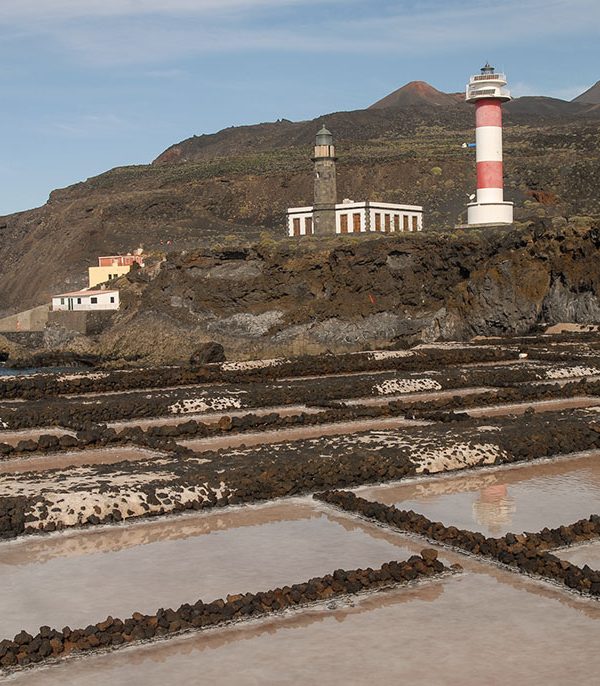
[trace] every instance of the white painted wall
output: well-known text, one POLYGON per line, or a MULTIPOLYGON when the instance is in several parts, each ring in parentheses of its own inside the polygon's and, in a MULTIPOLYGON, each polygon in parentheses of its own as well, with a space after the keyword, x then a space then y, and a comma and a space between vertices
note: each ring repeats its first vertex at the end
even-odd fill
MULTIPOLYGON (((341 234, 341 215, 348 215, 348 234, 353 234, 353 215, 358 212, 361 216, 361 232, 367 232, 367 219, 370 219, 370 231, 375 232, 375 213, 381 213, 381 231, 385 233, 385 215, 390 214, 390 231, 395 232, 394 215, 400 216, 399 232, 404 232, 404 216, 408 216, 408 232, 413 232, 413 216, 417 219, 417 231, 423 231, 423 210, 422 206, 401 205, 390 203, 382 203, 353 202, 336 204, 336 233, 341 234)), ((294 218, 300 218, 300 236, 305 235, 305 217, 313 217, 313 207, 300 207, 288 209, 288 236, 294 236, 294 218)))
POLYGON ((288 208, 288 235, 292 237, 294 236, 294 219, 300 219, 300 235, 306 235, 306 219, 309 218, 313 219, 313 232, 314 230, 314 226, 313 207, 302 207, 298 208, 288 208))
POLYGON ((120 304, 119 291, 111 290, 109 291, 95 292, 88 294, 61 294, 52 298, 52 311, 66 311, 70 310, 75 311, 118 310, 120 304))

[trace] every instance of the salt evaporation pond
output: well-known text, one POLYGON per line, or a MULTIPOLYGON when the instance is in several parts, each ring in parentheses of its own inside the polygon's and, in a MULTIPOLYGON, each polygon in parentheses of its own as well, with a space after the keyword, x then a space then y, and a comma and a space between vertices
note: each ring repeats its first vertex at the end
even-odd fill
POLYGON ((295 613, 193 634, 168 641, 131 647, 121 651, 71 660, 45 669, 15 675, 9 681, 17 686, 63 686, 67 684, 93 686, 137 684, 157 686, 207 682, 221 686, 296 686, 300 684, 342 684, 347 685, 417 683, 450 686, 504 686, 511 683, 533 686, 558 686, 595 683, 600 665, 596 639, 600 625, 600 603, 570 595, 564 591, 463 557, 465 573, 354 599, 349 603, 338 601, 295 613))
POLYGON ((113 464, 125 461, 137 461, 153 459, 164 457, 164 453, 128 446, 122 446, 114 448, 103 448, 66 452, 53 453, 15 458, 0 461, 0 474, 21 474, 32 471, 37 472, 86 465, 113 464))
POLYGON ((559 527, 600 512, 600 450, 590 453, 548 461, 494 469, 479 470, 471 474, 414 480, 406 484, 358 488, 355 492, 363 498, 393 505, 404 510, 413 510, 435 521, 483 533, 488 536, 499 536, 509 532, 538 531, 545 527, 559 527))
POLYGON ((578 566, 582 567, 586 564, 594 570, 600 570, 600 540, 587 543, 571 547, 566 549, 562 549, 554 552, 559 558, 566 560, 578 566))
POLYGON ((161 607, 174 607, 201 599, 207 602, 233 593, 266 590, 330 573, 339 568, 377 567, 388 561, 406 559, 410 554, 404 537, 391 531, 384 531, 324 508, 304 498, 284 503, 178 517, 167 520, 23 539, 0 544, 0 638, 12 638, 21 628, 35 633, 41 625, 81 627, 103 620, 109 615, 124 618, 137 611, 151 614, 161 607))

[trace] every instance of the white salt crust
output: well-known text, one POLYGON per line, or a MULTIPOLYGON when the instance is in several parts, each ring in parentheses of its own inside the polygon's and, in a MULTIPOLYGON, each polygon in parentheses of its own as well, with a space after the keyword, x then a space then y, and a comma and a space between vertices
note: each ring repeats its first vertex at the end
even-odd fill
POLYGON ((239 409, 243 407, 242 402, 239 398, 235 398, 222 396, 222 397, 200 399, 202 398, 183 399, 174 404, 169 407, 169 411, 174 414, 180 414, 197 413, 230 409, 239 409))
POLYGON ((218 490, 213 490, 206 484, 189 487, 170 487, 166 485, 154 494, 159 502, 154 504, 148 503, 148 497, 145 493, 131 489, 124 489, 116 493, 109 494, 92 491, 65 493, 44 493, 44 497, 48 504, 38 503, 26 512, 26 532, 44 529, 49 523, 60 524, 65 527, 71 527, 83 524, 89 516, 94 515, 102 519, 118 509, 122 519, 138 517, 148 513, 173 510, 173 502, 184 504, 197 501, 206 502, 211 492, 217 497, 221 497, 225 485, 222 482, 218 490))
POLYGON ((381 383, 374 386, 373 390, 379 395, 399 394, 423 391, 439 390, 443 389, 440 383, 432 379, 388 379, 381 383))
POLYGON ((404 350, 400 350, 398 351, 377 351, 368 353, 367 356, 370 359, 376 361, 390 359, 412 357, 416 354, 412 351, 404 350))
POLYGON ((550 369, 546 371, 546 378, 551 379, 564 379, 568 378, 592 376, 600 375, 600 369, 593 367, 587 367, 579 365, 578 366, 550 369))
POLYGON ((221 369, 225 371, 236 371, 258 369, 272 367, 283 364, 288 361, 286 358, 274 358, 272 359, 243 361, 235 362, 226 362, 221 364, 221 369))

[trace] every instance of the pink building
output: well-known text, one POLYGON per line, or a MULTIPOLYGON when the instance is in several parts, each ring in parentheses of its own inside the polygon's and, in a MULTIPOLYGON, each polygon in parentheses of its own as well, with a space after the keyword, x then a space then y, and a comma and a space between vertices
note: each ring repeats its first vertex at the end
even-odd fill
POLYGON ((99 257, 98 259, 100 267, 109 267, 113 266, 120 267, 130 267, 135 263, 136 263, 143 267, 144 261, 143 255, 133 255, 129 254, 127 255, 107 256, 99 257))

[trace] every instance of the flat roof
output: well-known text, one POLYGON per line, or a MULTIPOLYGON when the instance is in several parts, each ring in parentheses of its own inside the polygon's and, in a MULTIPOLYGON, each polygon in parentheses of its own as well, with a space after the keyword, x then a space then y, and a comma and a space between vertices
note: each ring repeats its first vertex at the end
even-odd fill
MULTIPOLYGON (((418 212, 423 212, 423 207, 421 206, 391 203, 387 203, 375 201, 354 201, 350 203, 339 203, 335 204, 335 210, 348 209, 362 209, 367 207, 377 209, 404 210, 418 212)), ((309 206, 305 207, 294 207, 286 209, 288 215, 292 214, 309 213, 314 211, 314 206, 309 206)))
POLYGON ((83 290, 72 292, 63 293, 51 296, 54 298, 61 297, 87 296, 91 296, 101 294, 119 293, 118 289, 106 289, 102 290, 83 290))

